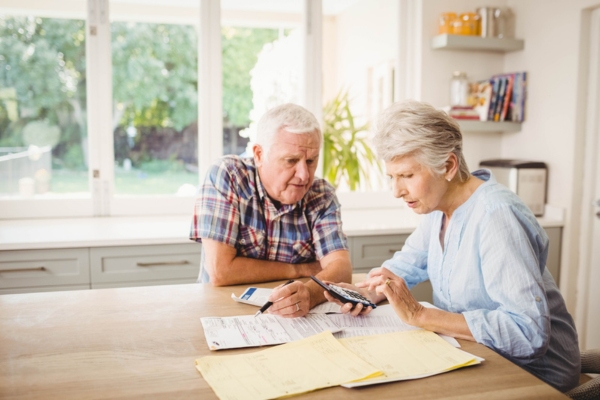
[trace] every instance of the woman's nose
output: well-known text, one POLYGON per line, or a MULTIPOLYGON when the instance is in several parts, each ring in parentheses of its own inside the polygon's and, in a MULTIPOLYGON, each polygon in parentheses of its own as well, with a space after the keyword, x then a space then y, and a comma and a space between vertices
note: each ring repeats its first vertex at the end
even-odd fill
POLYGON ((406 195, 407 192, 405 187, 396 180, 394 180, 392 184, 393 186, 393 193, 394 197, 399 198, 401 198, 406 195))

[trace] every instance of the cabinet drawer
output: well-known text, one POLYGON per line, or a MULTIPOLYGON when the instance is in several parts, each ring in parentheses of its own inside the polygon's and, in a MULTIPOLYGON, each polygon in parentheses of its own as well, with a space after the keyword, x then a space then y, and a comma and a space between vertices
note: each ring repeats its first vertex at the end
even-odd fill
POLYGON ((354 272, 368 272, 371 268, 380 267, 383 262, 391 258, 395 252, 401 250, 408 235, 380 235, 378 236, 365 236, 355 237, 352 239, 351 254, 354 272))
POLYGON ((89 288, 90 281, 89 258, 89 249, 60 249, 25 251, 0 251, 0 289, 47 287, 52 286, 83 285, 89 288))
POLYGON ((173 280, 197 278, 199 270, 201 246, 196 243, 185 244, 141 246, 107 247, 90 248, 91 272, 92 288, 101 287, 104 283, 153 281, 158 280, 173 280))

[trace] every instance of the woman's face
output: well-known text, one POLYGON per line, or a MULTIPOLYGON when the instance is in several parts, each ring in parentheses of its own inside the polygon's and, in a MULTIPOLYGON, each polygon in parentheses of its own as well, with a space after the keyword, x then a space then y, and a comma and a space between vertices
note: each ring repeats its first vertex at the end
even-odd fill
POLYGON ((417 158, 411 155, 396 158, 386 163, 386 173, 391 179, 393 195, 397 198, 402 198, 411 209, 418 214, 426 214, 436 210, 444 211, 443 207, 444 197, 448 189, 448 185, 443 176, 434 175, 429 169, 418 162, 417 158))

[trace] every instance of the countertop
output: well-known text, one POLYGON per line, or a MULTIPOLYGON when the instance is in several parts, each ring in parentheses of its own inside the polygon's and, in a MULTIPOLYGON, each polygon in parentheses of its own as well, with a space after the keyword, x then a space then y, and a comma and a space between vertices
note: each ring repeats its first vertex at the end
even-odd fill
MULTIPOLYGON (((162 244, 181 244, 192 243, 188 238, 191 219, 191 215, 172 215, 168 216, 75 218, 44 219, 0 220, 0 251, 15 250, 70 248, 162 244)), ((342 211, 343 228, 348 237, 396 234, 409 234, 416 228, 421 217, 407 208, 392 208, 388 209, 351 209, 342 211)), ((563 209, 547 206, 544 217, 537 218, 543 228, 562 227, 564 223, 563 209)))

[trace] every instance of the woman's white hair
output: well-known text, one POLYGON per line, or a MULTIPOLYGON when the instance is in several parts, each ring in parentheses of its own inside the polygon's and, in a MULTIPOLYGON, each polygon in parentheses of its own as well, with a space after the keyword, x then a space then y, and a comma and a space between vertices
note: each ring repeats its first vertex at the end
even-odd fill
POLYGON ((396 158, 411 155, 415 156, 419 162, 436 174, 443 175, 446 171, 446 163, 450 154, 454 152, 458 161, 458 179, 462 182, 466 181, 470 175, 467 165, 462 152, 462 136, 458 123, 445 112, 437 109, 427 103, 411 100, 394 103, 380 114, 372 140, 377 155, 386 163, 396 158))
POLYGON ((309 111, 303 107, 292 103, 287 103, 270 109, 261 117, 257 125, 257 132, 256 143, 262 147, 263 151, 267 152, 271 145, 275 136, 282 128, 291 133, 300 134, 312 133, 316 131, 319 137, 319 143, 323 142, 320 125, 315 116, 309 111))

